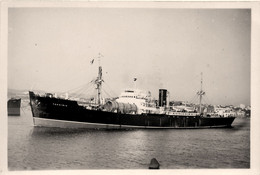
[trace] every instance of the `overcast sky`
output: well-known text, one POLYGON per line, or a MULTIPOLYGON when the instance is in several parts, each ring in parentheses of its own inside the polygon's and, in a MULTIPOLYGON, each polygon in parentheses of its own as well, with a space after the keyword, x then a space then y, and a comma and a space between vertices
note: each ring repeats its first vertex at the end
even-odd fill
POLYGON ((139 89, 150 90, 153 96, 158 98, 158 88, 165 88, 169 90, 171 100, 182 100, 193 101, 195 95, 200 88, 200 73, 203 72, 203 88, 206 93, 206 102, 213 104, 231 104, 236 105, 243 104, 250 105, 250 59, 251 11, 247 9, 184 9, 106 8, 9 8, 8 27, 8 88, 28 90, 32 88, 36 90, 44 90, 48 92, 63 92, 90 82, 97 74, 98 61, 97 57, 100 52, 103 56, 100 62, 103 68, 103 75, 106 85, 117 95, 125 88, 133 88, 133 78, 137 78, 136 84, 139 89), (90 64, 91 59, 95 59, 94 64, 90 64))

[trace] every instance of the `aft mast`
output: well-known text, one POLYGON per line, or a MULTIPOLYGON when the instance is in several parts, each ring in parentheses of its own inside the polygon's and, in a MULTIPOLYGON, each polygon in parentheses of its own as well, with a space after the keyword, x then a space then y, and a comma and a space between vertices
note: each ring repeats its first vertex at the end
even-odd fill
POLYGON ((198 94, 200 99, 199 102, 199 111, 200 115, 202 112, 201 108, 202 104, 201 105, 202 101, 202 96, 206 94, 205 93, 202 89, 203 79, 203 74, 201 71, 201 87, 200 91, 197 92, 197 94, 198 94))

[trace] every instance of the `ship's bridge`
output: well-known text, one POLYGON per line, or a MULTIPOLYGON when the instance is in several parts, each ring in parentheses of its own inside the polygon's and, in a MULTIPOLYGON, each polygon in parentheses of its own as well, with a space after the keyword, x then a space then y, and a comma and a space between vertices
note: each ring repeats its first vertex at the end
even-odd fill
POLYGON ((126 90, 125 90, 121 93, 120 98, 131 98, 140 99, 151 100, 151 92, 149 91, 145 91, 136 89, 132 90, 134 89, 128 89, 126 90))
POLYGON ((137 107, 139 111, 138 113, 143 113, 148 110, 151 111, 155 110, 155 106, 157 106, 151 100, 151 92, 149 91, 140 90, 136 89, 128 89, 124 90, 116 101, 120 103, 124 103, 135 104, 137 107))

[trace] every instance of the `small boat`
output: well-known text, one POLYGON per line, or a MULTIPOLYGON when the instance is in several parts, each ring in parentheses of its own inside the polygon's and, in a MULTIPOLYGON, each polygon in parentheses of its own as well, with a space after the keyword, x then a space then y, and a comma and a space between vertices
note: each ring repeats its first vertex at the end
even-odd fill
POLYGON ((22 98, 12 98, 10 99, 9 99, 7 104, 8 108, 8 116, 20 116, 21 99, 22 98))
POLYGON ((40 95, 32 91, 29 91, 29 96, 31 109, 34 123, 36 126, 80 128, 111 129, 190 129, 204 128, 227 127, 231 127, 233 121, 236 118, 232 116, 224 117, 219 117, 207 115, 203 115, 201 103, 202 96, 206 93, 201 89, 198 93, 200 100, 200 110, 191 112, 176 112, 166 106, 167 102, 167 89, 159 89, 159 104, 156 103, 152 100, 150 91, 145 91, 134 89, 127 89, 121 93, 119 97, 112 100, 104 100, 101 95, 101 90, 103 81, 102 76, 102 68, 100 65, 99 68, 98 77, 92 82, 96 84, 97 94, 96 103, 83 103, 79 101, 67 98, 60 98, 50 93, 40 95))

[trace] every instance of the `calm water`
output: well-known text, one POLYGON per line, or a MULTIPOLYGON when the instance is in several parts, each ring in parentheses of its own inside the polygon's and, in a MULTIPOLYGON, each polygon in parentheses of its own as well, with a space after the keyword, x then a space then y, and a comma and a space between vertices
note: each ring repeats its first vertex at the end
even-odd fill
POLYGON ((230 129, 213 129, 167 130, 140 130, 118 131, 107 131, 76 129, 65 129, 55 128, 33 127, 32 118, 29 108, 24 108, 21 112, 21 117, 8 117, 8 164, 9 170, 30 170, 81 169, 147 169, 151 159, 156 158, 161 165, 160 169, 223 168, 250 168, 250 119, 241 119, 237 118, 233 124, 234 128, 230 129))

